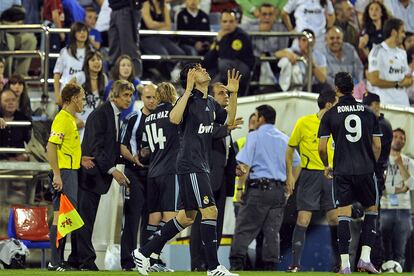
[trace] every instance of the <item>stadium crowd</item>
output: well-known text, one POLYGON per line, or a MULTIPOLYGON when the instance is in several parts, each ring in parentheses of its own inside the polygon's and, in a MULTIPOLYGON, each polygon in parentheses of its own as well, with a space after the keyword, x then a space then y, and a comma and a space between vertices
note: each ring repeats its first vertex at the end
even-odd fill
MULTIPOLYGON (((53 171, 50 177, 53 193, 54 220, 50 228, 52 252, 49 270, 97 270, 91 237, 100 196, 106 193, 113 178, 121 185, 124 193, 124 215, 121 242, 121 265, 124 270, 172 271, 160 258, 161 249, 168 239, 192 224, 190 248, 192 271, 208 271, 209 275, 234 275, 218 263, 216 252, 221 240, 226 197, 235 195, 236 227, 230 257, 231 270, 247 270, 246 255, 248 246, 255 238, 262 249, 261 259, 255 269, 276 270, 280 259, 279 234, 287 198, 295 192, 298 215, 292 238, 292 261, 288 271, 298 273, 307 229, 314 211, 325 211, 330 229, 333 254, 332 270, 345 273, 344 267, 357 267, 358 245, 362 245, 361 261, 374 265, 365 270, 376 272, 385 261, 395 261, 405 267, 405 247, 412 231, 410 190, 414 190, 414 162, 401 152, 407 138, 404 129, 393 128, 380 112, 379 103, 403 107, 414 106, 414 0, 408 0, 227 0, 1 0, 0 5, 0 24, 43 24, 50 27, 71 28, 69 33, 52 33, 50 39, 50 52, 59 54, 57 60, 50 59, 50 72, 53 77, 53 98, 59 111, 52 125, 46 151, 53 171), (318 129, 322 118, 337 102, 337 74, 346 71, 352 76, 354 97, 375 113, 383 134, 381 155, 375 168, 381 209, 372 219, 373 210, 354 204, 350 218, 351 232, 350 259, 344 260, 343 246, 338 249, 338 215, 331 199, 332 182, 323 178, 324 165, 318 154, 318 129), (311 92, 319 94, 317 104, 320 112, 299 119, 289 138, 275 127, 276 111, 269 105, 259 106, 249 119, 249 135, 234 142, 230 131, 240 127, 244 120, 236 117, 236 98, 270 92, 306 90, 308 69, 312 71, 311 92), (86 225, 71 235, 72 253, 66 262, 63 258, 65 239, 56 244, 59 194, 62 190, 78 209, 86 225), (139 30, 217 31, 217 37, 187 36, 140 36, 139 30), (141 60, 141 54, 169 56, 201 56, 200 64, 196 64, 183 60, 141 60), (249 36, 248 32, 289 32, 303 32, 307 35, 295 39, 287 37, 249 36), (374 223, 375 240, 367 245, 364 228, 374 223), (190 207, 200 213, 177 212, 190 207), (126 164, 124 172, 115 166, 120 163, 126 164), (182 199, 184 206, 179 206, 178 185, 182 199), (260 61, 261 57, 274 57, 273 61, 260 61), (190 156, 199 167, 184 159, 190 156), (138 231, 141 249, 136 249, 138 231), (182 193, 182 182, 189 186, 182 193), (205 109, 206 117, 196 113, 205 109), (141 102, 143 108, 137 109, 137 101, 141 102)), ((22 148, 31 140, 31 127, 13 128, 7 123, 17 121, 33 121, 28 78, 39 72, 38 64, 30 57, 0 56, 0 147, 22 148)), ((0 51, 33 50, 44 47, 45 37, 28 32, 0 31, 0 51)), ((28 153, 0 154, 0 160, 29 161, 28 153)), ((328 151, 331 166, 333 153, 328 151)))

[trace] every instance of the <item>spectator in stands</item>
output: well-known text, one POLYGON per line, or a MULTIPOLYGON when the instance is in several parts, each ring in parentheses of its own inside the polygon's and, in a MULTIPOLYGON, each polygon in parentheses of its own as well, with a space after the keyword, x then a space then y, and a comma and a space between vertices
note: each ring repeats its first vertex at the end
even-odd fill
MULTIPOLYGON (((86 123, 86 121, 91 112, 103 103, 104 94, 105 88, 108 82, 107 78, 103 71, 103 59, 101 54, 97 51, 89 51, 86 55, 82 71, 75 74, 76 82, 83 87, 85 94, 85 100, 82 112, 77 114, 77 118, 83 122, 83 127, 86 123)), ((79 132, 82 142, 83 134, 83 128, 79 128, 79 132)))
MULTIPOLYGON (((14 92, 8 89, 4 89, 0 94, 0 147, 20 148, 24 148, 24 144, 29 142, 31 135, 31 127, 10 127, 6 125, 7 122, 18 121, 29 121, 29 118, 25 116, 22 112, 18 111, 18 101, 17 97, 14 92)), ((29 156, 25 153, 21 154, 1 154, 0 159, 6 159, 10 161, 29 161, 29 156)))
MULTIPOLYGON (((414 79, 414 44, 412 47, 407 50, 407 59, 411 74, 414 79)), ((409 87, 407 88, 407 92, 409 99, 410 104, 413 108, 414 106, 414 83, 409 87)))
POLYGON ((392 260, 397 261, 404 269, 406 244, 411 234, 413 228, 411 216, 411 202, 410 191, 414 191, 414 161, 407 156, 401 153, 401 151, 405 145, 406 141, 406 134, 403 129, 398 128, 393 131, 393 137, 385 186, 385 193, 381 200, 380 223, 384 248, 384 260, 392 260))
POLYGON ((17 99, 17 109, 22 113, 28 118, 31 120, 32 118, 32 112, 30 100, 29 95, 28 97, 27 87, 23 77, 20 75, 15 75, 11 76, 5 88, 11 90, 16 95, 17 99))
POLYGON ((405 51, 398 46, 401 46, 405 36, 405 29, 403 20, 392 18, 386 21, 384 25, 383 32, 385 40, 380 44, 374 47, 369 54, 368 58, 367 89, 371 92, 379 95, 382 103, 385 104, 392 104, 396 105, 409 106, 409 101, 406 89, 413 84, 413 76, 410 74, 407 59, 407 55, 405 51))
POLYGON ((139 98, 138 87, 140 84, 140 80, 135 77, 135 69, 133 65, 133 62, 130 56, 126 55, 121 55, 117 60, 113 68, 112 75, 112 80, 110 80, 105 89, 104 96, 104 100, 109 100, 109 95, 112 88, 114 82, 118 80, 126 80, 132 83, 134 88, 134 92, 131 99, 131 103, 129 107, 121 112, 120 118, 123 120, 131 113, 134 111, 134 107, 135 103, 139 98))
MULTIPOLYGON (((142 24, 140 28, 150 30, 172 30, 169 5, 165 4, 165 0, 149 0, 144 2, 142 10, 142 24)), ((141 48, 143 53, 153 55, 185 55, 185 52, 180 48, 176 42, 165 36, 145 36, 141 42, 141 48)), ((165 66, 160 67, 158 71, 161 73, 164 78, 169 79, 169 75, 173 70, 176 62, 167 61, 165 66)))
POLYGON ((344 42, 347 42, 354 46, 355 49, 359 49, 358 48, 359 37, 357 27, 353 24, 354 14, 354 8, 349 0, 338 0, 335 4, 335 10, 336 20, 334 24, 335 26, 339 26, 344 32, 344 42))
POLYGON ((414 33, 408 32, 406 32, 405 35, 406 35, 405 38, 403 42, 404 49, 408 50, 409 49, 414 46, 414 33))
MULTIPOLYGON (((308 51, 308 39, 305 37, 300 37, 297 44, 294 43, 291 47, 280 50, 275 53, 275 56, 280 59, 278 66, 281 67, 280 82, 281 87, 285 92, 296 83, 286 82, 286 75, 283 73, 287 71, 287 65, 291 68, 287 74, 287 79, 290 79, 294 71, 292 67, 296 64, 299 66, 300 75, 300 82, 295 84, 303 85, 298 89, 306 89, 306 78, 308 51)), ((327 77, 327 62, 325 56, 316 49, 313 49, 312 54, 312 73, 313 77, 312 86, 312 92, 320 93, 324 89, 327 77)), ((313 36, 313 32, 309 29, 305 29, 304 32, 308 32, 313 36)))
MULTIPOLYGON (((185 7, 178 14, 176 20, 176 29, 180 31, 180 30, 189 31, 210 31, 209 16, 203 11, 199 8, 200 0, 185 0, 185 7)), ((190 37, 180 38, 180 47, 187 53, 185 54, 195 56, 198 55, 204 55, 208 51, 210 44, 210 39, 203 37, 196 36, 190 37)))
MULTIPOLYGON (((23 24, 25 17, 25 13, 24 9, 20 6, 13 6, 13 4, 21 5, 21 1, 18 0, 14 1, 4 1, 2 0, 0 8, 0 23, 6 25, 16 25, 23 24)), ((37 40, 33 33, 29 32, 7 32, 6 34, 8 50, 12 51, 17 50, 36 50, 37 40)), ((7 63, 8 66, 7 71, 8 76, 12 75, 12 73, 27 76, 30 66, 32 57, 16 58, 9 57, 7 63), (13 60, 15 62, 15 66, 13 69, 13 60)))
MULTIPOLYGON (((279 9, 273 5, 268 3, 262 3, 258 9, 258 21, 249 21, 246 23, 241 25, 242 29, 247 32, 283 32, 287 31, 285 26, 279 21, 277 19, 280 13, 279 9)), ((259 57, 263 55, 268 56, 273 56, 275 52, 288 46, 288 37, 252 37, 254 56, 259 57)))
POLYGON ((414 32, 414 2, 411 0, 384 0, 384 4, 390 11, 391 15, 402 20, 404 22, 406 30, 410 32, 414 32))
MULTIPOLYGON (((61 0, 45 0, 43 4, 43 17, 44 21, 43 24, 49 27, 63 28, 65 23, 65 15, 63 7, 61 0)), ((61 46, 65 40, 65 33, 61 33, 57 34, 52 32, 50 35, 50 52, 58 52, 61 50, 61 46)), ((49 63, 53 62, 49 59, 49 63)))
POLYGON ((85 11, 83 7, 81 6, 77 0, 61 0, 65 13, 65 27, 67 27, 71 26, 76 22, 83 22, 85 17, 85 11))
POLYGON ((102 40, 101 33, 97 30, 95 28, 96 23, 97 19, 97 13, 96 11, 92 6, 85 8, 85 24, 88 28, 89 32, 89 40, 91 44, 95 49, 99 50, 101 46, 102 42, 102 40))
POLYGON ((110 24, 110 20, 112 11, 110 7, 109 8, 109 4, 108 0, 103 0, 100 6, 100 8, 98 16, 95 27, 101 34, 102 38, 102 45, 100 46, 106 47, 110 46, 109 45, 108 40, 108 32, 110 24))
POLYGON ((352 76, 355 83, 359 83, 363 78, 363 65, 359 57, 357 52, 354 47, 350 44, 343 41, 343 31, 338 27, 334 26, 334 27, 328 29, 326 35, 326 51, 325 55, 327 60, 327 81, 329 85, 334 85, 334 77, 336 73, 341 72, 349 72, 352 76))
POLYGON ((141 7, 144 0, 130 1, 132 0, 109 0, 109 6, 112 10, 110 18, 110 26, 108 31, 109 49, 109 53, 111 65, 114 65, 119 56, 124 55, 129 55, 132 59, 135 69, 135 73, 134 77, 141 77, 142 71, 142 65, 140 49, 139 29, 141 18, 141 7))
POLYGON ((283 21, 289 31, 295 30, 299 32, 303 31, 305 28, 310 29, 315 33, 316 41, 315 48, 323 48, 324 42, 325 29, 333 26, 335 19, 333 6, 331 0, 319 0, 314 1, 304 0, 289 0, 285 6, 283 7, 282 16, 283 21), (296 24, 295 29, 289 17, 291 13, 294 13, 295 22, 296 24))
POLYGON ((260 18, 260 10, 262 5, 265 4, 272 4, 276 9, 281 10, 282 10, 284 5, 286 4, 287 0, 236 0, 237 3, 241 8, 243 14, 241 22, 242 25, 254 22, 256 22, 261 19, 260 18))
MULTIPOLYGON (((277 19, 280 13, 279 9, 271 4, 267 3, 260 4, 259 10, 258 21, 249 20, 240 27, 247 32, 283 32, 287 31, 286 28, 281 21, 277 19)), ((281 49, 287 48, 288 44, 288 37, 268 37, 254 36, 252 39, 254 55, 257 59, 263 56, 274 56, 275 52, 281 49)), ((258 81, 262 84, 276 84, 275 74, 278 74, 279 70, 275 62, 262 61, 256 63, 252 79, 254 81, 258 81)))
POLYGON ((383 33, 383 25, 388 18, 388 13, 385 7, 382 3, 378 2, 370 2, 365 9, 363 16, 362 33, 359 42, 359 49, 363 57, 366 58, 374 45, 380 44, 384 40, 383 33))
POLYGON ((89 40, 88 38, 89 34, 87 26, 83 23, 79 22, 75 22, 71 27, 69 38, 69 45, 61 50, 60 54, 58 58, 53 72, 54 74, 54 91, 55 101, 57 105, 62 106, 61 90, 73 77, 76 73, 82 71, 84 60, 86 54, 90 49, 89 40))
POLYGON ((6 60, 2 57, 0 57, 0 92, 2 91, 8 80, 5 76, 6 62, 6 60))
POLYGON ((252 44, 249 36, 240 28, 238 26, 236 19, 236 14, 232 11, 226 10, 221 15, 221 28, 211 47, 210 51, 207 53, 203 62, 203 66, 209 70, 214 77, 212 82, 225 82, 227 78, 227 72, 233 68, 239 71, 242 75, 238 96, 244 96, 249 94, 250 73, 253 68, 255 61, 252 44))

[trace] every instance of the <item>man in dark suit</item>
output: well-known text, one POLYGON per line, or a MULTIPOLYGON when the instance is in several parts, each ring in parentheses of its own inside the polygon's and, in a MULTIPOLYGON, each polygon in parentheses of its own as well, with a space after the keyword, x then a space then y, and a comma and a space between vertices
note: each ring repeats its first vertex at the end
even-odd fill
MULTIPOLYGON (((211 187, 218 211, 217 224, 217 240, 219 246, 222 234, 226 197, 234 195, 235 175, 235 170, 236 166, 235 153, 229 127, 226 125, 215 124, 213 131, 213 147, 212 156, 210 156, 210 168, 211 166, 210 180, 211 187)), ((201 218, 198 214, 195 221, 192 226, 190 242, 191 268, 194 271, 202 271, 206 270, 204 252, 202 248, 200 233, 200 228, 201 218)), ((224 108, 228 107, 229 99, 228 92, 225 86, 221 83, 214 83, 212 89, 214 99, 224 108)), ((239 117, 236 121, 237 125, 241 122, 239 117)))
POLYGON ((76 240, 77 249, 75 255, 71 257, 72 261, 76 255, 80 270, 98 270, 95 262, 96 256, 92 241, 93 228, 101 195, 107 193, 110 187, 113 178, 122 186, 128 186, 130 180, 119 170, 115 168, 120 154, 120 143, 119 139, 120 122, 119 115, 121 111, 129 107, 134 89, 133 85, 129 82, 124 80, 119 80, 114 83, 110 93, 110 101, 106 102, 91 113, 86 123, 83 141, 82 142, 82 157, 83 161, 89 159, 91 165, 82 165, 80 176, 80 183, 78 203, 79 213, 85 224, 76 234, 76 240))

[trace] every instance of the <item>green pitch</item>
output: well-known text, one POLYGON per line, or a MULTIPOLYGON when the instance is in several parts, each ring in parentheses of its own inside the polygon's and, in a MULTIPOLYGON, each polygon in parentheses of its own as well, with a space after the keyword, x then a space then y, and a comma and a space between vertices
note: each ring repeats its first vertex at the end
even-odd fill
MULTIPOLYGON (((113 276, 117 275, 126 276, 133 275, 137 276, 140 275, 136 272, 128 272, 116 271, 110 272, 106 271, 92 272, 82 272, 78 271, 68 272, 52 272, 44 270, 37 269, 28 269, 26 270, 0 270, 0 275, 21 276, 28 276, 47 275, 72 276, 76 275, 85 276, 113 276)), ((287 276, 292 274, 284 272, 267 272, 253 271, 251 272, 239 272, 240 276, 287 276)), ((167 275, 176 276, 197 276, 206 275, 206 272, 175 272, 173 273, 149 273, 150 276, 169 276, 167 275)), ((305 276, 312 275, 317 276, 322 275, 339 275, 334 273, 318 272, 303 272, 299 273, 295 273, 294 276, 305 276)), ((410 275, 414 276, 414 273, 403 273, 397 275, 410 275)), ((353 275, 369 275, 366 273, 357 273, 353 275)))

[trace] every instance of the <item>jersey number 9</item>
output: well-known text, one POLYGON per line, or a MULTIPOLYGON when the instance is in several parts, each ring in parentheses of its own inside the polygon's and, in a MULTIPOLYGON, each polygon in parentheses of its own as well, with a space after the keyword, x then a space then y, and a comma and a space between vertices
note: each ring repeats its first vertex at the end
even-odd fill
POLYGON ((354 143, 360 140, 362 136, 362 130, 361 121, 360 117, 354 114, 351 114, 346 117, 344 122, 346 130, 347 130, 349 134, 346 134, 346 136, 347 140, 353 143, 354 143), (351 126, 351 122, 353 126, 351 126))

